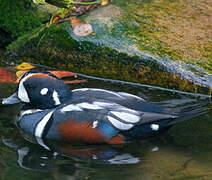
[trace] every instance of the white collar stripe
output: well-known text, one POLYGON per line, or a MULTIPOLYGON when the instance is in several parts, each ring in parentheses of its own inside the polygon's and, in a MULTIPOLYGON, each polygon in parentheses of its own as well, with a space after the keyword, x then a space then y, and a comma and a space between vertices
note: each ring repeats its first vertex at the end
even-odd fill
POLYGON ((36 137, 40 137, 41 138, 46 125, 51 117, 51 116, 54 111, 49 112, 46 116, 45 114, 44 118, 37 124, 35 131, 35 133, 34 133, 36 137))

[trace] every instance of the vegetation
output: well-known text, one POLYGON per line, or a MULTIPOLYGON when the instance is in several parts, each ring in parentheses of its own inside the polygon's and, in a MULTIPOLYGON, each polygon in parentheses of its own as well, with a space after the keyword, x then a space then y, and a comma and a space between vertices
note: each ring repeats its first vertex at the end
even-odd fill
MULTIPOLYGON (((199 88, 201 84, 194 84, 195 78, 190 78, 193 82, 183 79, 179 74, 174 74, 176 70, 187 77, 187 70, 196 73, 201 81, 202 75, 204 81, 206 77, 204 72, 211 73, 211 61, 209 61, 209 51, 206 47, 210 47, 210 39, 200 33, 201 38, 196 37, 199 33, 195 32, 193 38, 189 38, 190 34, 189 28, 196 29, 200 18, 206 21, 208 13, 207 9, 208 5, 202 6, 205 2, 202 0, 196 4, 192 9, 189 1, 184 3, 180 0, 176 2, 167 0, 139 2, 135 0, 127 1, 114 1, 107 6, 103 7, 96 11, 91 12, 80 18, 92 25, 94 34, 84 37, 78 37, 73 34, 69 21, 61 24, 53 24, 54 18, 48 18, 49 28, 45 28, 45 25, 34 28, 29 33, 25 33, 7 47, 13 61, 27 61, 61 68, 101 77, 125 80, 180 90, 185 91, 209 94, 208 86, 199 88), (190 64, 193 69, 184 69, 184 66, 174 67, 175 61, 183 62, 183 65, 190 64), (201 17, 198 11, 192 11, 198 5, 207 11, 201 17), (183 37, 179 40, 180 33, 183 33, 183 37), (180 26, 183 22, 187 25, 180 26), (189 14, 194 13, 190 18, 189 14), (203 69, 198 70, 197 66, 203 69), (175 19, 171 19, 174 14, 175 19), (173 73, 170 72, 173 67, 173 73), (172 64, 172 68, 168 67, 172 64), (204 51, 205 47, 208 50, 204 51), (196 55, 193 51, 197 52, 196 55)), ((202 30, 208 32, 207 23, 204 23, 207 25, 201 24, 202 30)), ((58 15, 62 16, 68 12, 62 9, 58 15)))
POLYGON ((212 61, 208 61, 212 58, 211 50, 212 46, 211 21, 211 7, 208 0, 189 0, 185 1, 181 0, 174 1, 168 0, 157 0, 147 1, 140 6, 136 0, 129 0, 132 2, 126 1, 116 1, 115 4, 124 9, 127 13, 125 19, 128 24, 128 34, 141 46, 137 46, 142 50, 160 57, 168 57, 173 60, 182 61, 188 63, 194 64, 205 69, 208 73, 212 73, 212 61))
POLYGON ((26 0, 18 1, 10 0, 4 1, 6 0, 0 0, 0 45, 4 45, 14 40, 18 37, 21 36, 26 33, 29 32, 35 28, 41 26, 41 24, 40 20, 35 13, 35 8, 33 8, 31 0, 26 0))

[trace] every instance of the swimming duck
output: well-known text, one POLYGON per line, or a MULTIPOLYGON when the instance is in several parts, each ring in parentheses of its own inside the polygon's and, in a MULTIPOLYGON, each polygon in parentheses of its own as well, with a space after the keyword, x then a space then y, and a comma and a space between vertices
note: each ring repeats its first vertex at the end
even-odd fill
POLYGON ((157 135, 167 130, 172 125, 183 120, 183 118, 176 115, 164 112, 166 108, 152 103, 146 102, 143 98, 124 92, 116 92, 102 89, 86 88, 71 90, 68 87, 63 81, 53 74, 49 72, 38 70, 31 70, 23 75, 19 82, 16 93, 9 97, 3 100, 2 104, 11 104, 21 102, 25 104, 17 122, 18 127, 27 132, 34 135, 40 142, 44 138, 62 141, 68 141, 84 143, 90 143, 94 144, 98 143, 121 144, 134 140, 157 135))

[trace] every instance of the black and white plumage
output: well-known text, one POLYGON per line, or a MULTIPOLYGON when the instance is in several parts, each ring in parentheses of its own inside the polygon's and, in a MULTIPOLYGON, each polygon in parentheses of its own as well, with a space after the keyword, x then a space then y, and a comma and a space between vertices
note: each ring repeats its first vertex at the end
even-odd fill
POLYGON ((177 123, 180 117, 174 114, 167 113, 164 107, 151 103, 147 102, 143 99, 137 96, 127 93, 110 91, 101 89, 87 88, 78 89, 70 91, 68 87, 60 79, 48 72, 33 70, 23 76, 19 83, 17 92, 10 97, 4 100, 3 103, 6 104, 17 102, 17 99, 26 104, 25 108, 20 117, 18 123, 19 127, 28 132, 40 138, 46 138, 58 140, 64 140, 91 143, 98 143, 121 144, 134 139, 139 139, 150 136, 157 135, 166 130, 173 124, 177 123))

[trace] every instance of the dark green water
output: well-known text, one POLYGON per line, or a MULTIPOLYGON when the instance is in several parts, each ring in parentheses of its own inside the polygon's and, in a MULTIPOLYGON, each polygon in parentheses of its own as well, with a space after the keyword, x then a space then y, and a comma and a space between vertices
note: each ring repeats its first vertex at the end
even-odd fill
MULTIPOLYGON (((87 87, 95 87, 127 92, 137 95, 147 100, 170 107, 176 108, 190 103, 191 104, 199 102, 208 102, 208 105, 203 107, 208 109, 206 113, 190 120, 174 126, 166 133, 161 136, 136 142, 122 146, 107 146, 103 145, 93 146, 79 146, 46 141, 51 150, 47 150, 43 147, 35 143, 34 138, 20 132, 14 124, 20 109, 21 105, 0 105, 0 179, 5 180, 29 180, 40 179, 45 180, 49 179, 68 180, 88 179, 105 180, 121 179, 138 180, 168 180, 172 179, 183 180, 212 180, 212 108, 210 102, 209 97, 202 97, 161 90, 151 87, 142 87, 118 83, 107 82, 100 80, 96 80, 88 79, 88 83, 70 86, 70 88, 87 87)), ((8 96, 14 92, 16 88, 16 83, 10 83, 0 82, 0 99, 8 96)))

